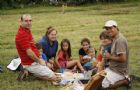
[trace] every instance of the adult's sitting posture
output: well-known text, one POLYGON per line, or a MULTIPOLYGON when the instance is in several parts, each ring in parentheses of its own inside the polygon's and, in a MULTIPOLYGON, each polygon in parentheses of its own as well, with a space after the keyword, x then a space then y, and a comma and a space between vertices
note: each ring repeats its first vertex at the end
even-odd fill
POLYGON ((55 61, 56 53, 58 49, 58 41, 56 40, 56 36, 57 32, 55 28, 54 30, 54 28, 50 26, 49 28, 48 26, 46 33, 39 42, 40 45, 42 45, 43 53, 46 55, 48 63, 47 62, 47 66, 48 66, 53 70, 58 67, 55 67, 56 65, 55 61))
POLYGON ((45 61, 40 58, 39 57, 39 52, 35 45, 34 40, 32 36, 31 29, 32 20, 31 15, 27 14, 25 14, 21 16, 21 24, 15 38, 16 46, 18 53, 21 59, 21 63, 24 69, 28 70, 31 73, 40 78, 44 80, 49 80, 51 81, 56 80, 56 76, 55 73, 46 66, 45 61))
POLYGON ((112 85, 116 83, 118 81, 123 80, 127 77, 125 76, 128 76, 128 59, 129 53, 127 41, 125 37, 119 32, 118 26, 116 22, 117 21, 111 20, 110 20, 106 22, 104 26, 104 28, 108 33, 109 34, 111 35, 113 39, 111 51, 111 54, 107 52, 105 54, 103 58, 105 60, 109 60, 109 67, 105 69, 105 70, 107 74, 103 80, 102 83, 102 87, 104 88, 108 88, 112 85))

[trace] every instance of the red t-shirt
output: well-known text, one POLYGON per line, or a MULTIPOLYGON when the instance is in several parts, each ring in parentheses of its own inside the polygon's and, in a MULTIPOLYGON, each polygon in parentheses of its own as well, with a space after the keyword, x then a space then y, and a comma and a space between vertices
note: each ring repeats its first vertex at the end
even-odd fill
POLYGON ((40 57, 39 52, 35 45, 31 32, 29 29, 26 29, 21 26, 20 27, 16 35, 16 40, 15 38, 16 46, 17 50, 19 55, 21 59, 21 64, 24 65, 31 65, 34 61, 27 55, 26 51, 27 49, 31 49, 39 58, 39 55, 40 57))

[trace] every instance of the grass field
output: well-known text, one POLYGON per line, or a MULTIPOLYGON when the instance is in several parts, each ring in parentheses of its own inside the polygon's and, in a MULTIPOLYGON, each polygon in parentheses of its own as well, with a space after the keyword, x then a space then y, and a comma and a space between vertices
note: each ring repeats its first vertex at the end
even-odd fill
MULTIPOLYGON (((126 4, 122 4, 94 5, 85 6, 73 7, 69 7, 65 8, 65 13, 62 13, 62 8, 60 7, 35 7, 22 9, 8 10, 0 10, 0 64, 3 65, 4 69, 4 73, 0 73, 0 90, 59 90, 59 87, 54 86, 49 83, 50 82, 42 81, 38 80, 33 78, 34 79, 27 80, 22 82, 18 82, 16 79, 18 75, 18 73, 12 72, 6 69, 6 67, 10 61, 13 57, 17 56, 17 52, 15 46, 15 41, 14 41, 17 30, 20 23, 20 16, 24 13, 29 13, 32 15, 33 19, 32 27, 32 31, 35 41, 38 42, 45 33, 46 29, 49 25, 53 26, 57 29, 58 33, 57 37, 59 42, 64 38, 68 38, 71 42, 72 48, 72 52, 73 58, 77 58, 78 60, 78 50, 80 47, 80 42, 82 38, 86 37, 90 39, 91 41, 92 46, 96 48, 98 50, 100 43, 98 36, 99 38, 99 33, 103 30, 102 28, 106 20, 113 19, 117 21, 119 26, 120 31, 121 31, 128 40, 130 51, 130 74, 133 74, 137 76, 140 76, 140 39, 140 3, 130 3, 126 4)), ((140 86, 140 83, 136 81, 133 82, 132 90, 139 90, 140 86)), ((121 89, 119 90, 123 90, 125 89, 121 89)))

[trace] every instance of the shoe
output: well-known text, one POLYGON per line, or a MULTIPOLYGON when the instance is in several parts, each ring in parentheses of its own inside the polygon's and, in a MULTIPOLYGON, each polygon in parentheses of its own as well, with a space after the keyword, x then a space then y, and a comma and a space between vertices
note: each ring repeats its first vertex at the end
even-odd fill
POLYGON ((128 84, 126 84, 126 86, 127 90, 131 90, 132 85, 131 81, 131 77, 129 81, 128 79, 128 84))
POLYGON ((22 81, 23 79, 27 78, 28 74, 28 71, 24 69, 25 70, 20 71, 19 75, 17 79, 18 81, 22 81))

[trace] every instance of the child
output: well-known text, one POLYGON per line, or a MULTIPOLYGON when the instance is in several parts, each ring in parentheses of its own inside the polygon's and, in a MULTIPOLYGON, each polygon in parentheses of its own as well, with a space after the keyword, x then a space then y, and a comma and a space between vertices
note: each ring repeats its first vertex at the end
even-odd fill
MULTIPOLYGON (((90 40, 87 38, 83 38, 81 41, 81 46, 83 46, 79 49, 79 53, 80 61, 84 68, 87 70, 91 69, 92 65, 90 63, 90 67, 88 63, 91 61, 91 57, 90 59, 88 55, 91 49, 89 48, 91 47, 90 44, 90 40)), ((94 48, 92 53, 91 53, 94 58, 95 56, 96 51, 94 48)))
POLYGON ((37 48, 40 52, 41 58, 46 61, 47 61, 47 57, 46 56, 42 51, 42 46, 38 43, 35 44, 37 48))
POLYGON ((112 38, 108 33, 107 31, 103 31, 103 33, 102 31, 99 37, 101 41, 100 53, 99 53, 97 57, 98 63, 97 67, 99 68, 99 72, 100 71, 103 69, 108 67, 109 65, 109 60, 104 60, 106 59, 103 60, 104 55, 108 52, 109 53, 111 53, 111 48, 112 44, 111 46, 112 42, 112 38))
POLYGON ((42 52, 42 48, 41 44, 37 43, 35 44, 37 48, 40 52, 41 57, 40 55, 40 57, 44 60, 45 60, 46 64, 50 69, 54 70, 53 65, 53 63, 47 61, 47 59, 46 55, 42 52))
POLYGON ((60 68, 63 68, 68 69, 76 66, 77 67, 82 71, 80 72, 84 72, 84 70, 82 66, 78 60, 71 60, 71 48, 70 41, 67 39, 63 39, 61 42, 61 48, 58 53, 57 58, 57 63, 60 68))
POLYGON ((90 59, 89 62, 85 63, 83 66, 86 70, 90 70, 96 67, 96 62, 95 53, 95 49, 93 48, 89 48, 88 51, 88 55, 86 55, 82 58, 86 59, 90 59))

